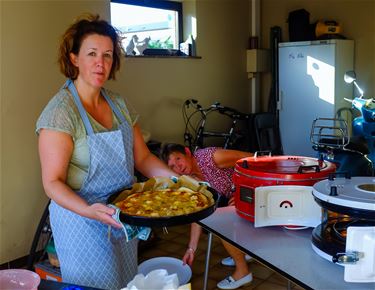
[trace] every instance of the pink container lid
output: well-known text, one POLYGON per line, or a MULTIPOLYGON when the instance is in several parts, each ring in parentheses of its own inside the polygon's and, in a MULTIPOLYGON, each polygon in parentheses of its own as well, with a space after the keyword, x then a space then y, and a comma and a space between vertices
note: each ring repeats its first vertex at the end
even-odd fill
POLYGON ((5 270, 0 270, 0 289, 15 290, 20 290, 25 289, 32 290, 36 290, 40 283, 40 279, 39 275, 34 272, 28 270, 22 269, 9 269, 5 270))

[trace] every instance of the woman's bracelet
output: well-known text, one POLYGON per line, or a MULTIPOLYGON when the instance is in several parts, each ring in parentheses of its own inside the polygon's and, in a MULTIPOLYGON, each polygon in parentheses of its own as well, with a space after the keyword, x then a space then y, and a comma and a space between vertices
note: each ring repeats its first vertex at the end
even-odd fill
POLYGON ((190 247, 188 247, 187 250, 188 251, 193 253, 194 254, 196 250, 194 248, 190 247))

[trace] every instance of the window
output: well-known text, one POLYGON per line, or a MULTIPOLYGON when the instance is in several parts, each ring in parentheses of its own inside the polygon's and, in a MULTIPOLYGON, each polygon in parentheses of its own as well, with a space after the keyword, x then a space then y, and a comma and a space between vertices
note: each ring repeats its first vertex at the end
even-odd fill
POLYGON ((112 25, 118 29, 124 35, 123 47, 128 55, 141 55, 146 48, 161 49, 179 49, 179 45, 182 41, 182 3, 169 1, 153 0, 112 0, 110 5, 111 19, 112 25))

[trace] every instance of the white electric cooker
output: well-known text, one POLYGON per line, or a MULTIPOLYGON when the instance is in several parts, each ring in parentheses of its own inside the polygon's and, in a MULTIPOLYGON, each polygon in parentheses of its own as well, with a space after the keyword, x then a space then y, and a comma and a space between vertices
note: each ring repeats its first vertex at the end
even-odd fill
POLYGON ((316 202, 321 206, 323 211, 322 218, 322 223, 313 230, 312 237, 312 246, 316 253, 328 260, 341 265, 345 266, 344 280, 348 282, 375 282, 375 177, 351 177, 347 176, 340 178, 331 175, 330 178, 316 183, 313 187, 313 195, 316 202))

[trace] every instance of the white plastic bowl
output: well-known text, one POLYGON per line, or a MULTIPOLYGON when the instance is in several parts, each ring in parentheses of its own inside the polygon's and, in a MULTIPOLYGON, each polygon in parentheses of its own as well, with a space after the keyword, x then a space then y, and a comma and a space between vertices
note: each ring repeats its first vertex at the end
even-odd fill
POLYGON ((157 257, 145 261, 141 263, 138 267, 138 273, 146 276, 151 271, 159 269, 166 269, 169 275, 173 274, 177 274, 179 281, 179 286, 186 284, 190 281, 192 274, 191 269, 189 265, 183 265, 183 261, 179 259, 171 257, 157 257))
POLYGON ((40 279, 39 275, 34 272, 28 270, 22 269, 9 269, 5 270, 0 270, 0 289, 15 290, 27 289, 30 290, 36 290, 40 283, 40 279))

